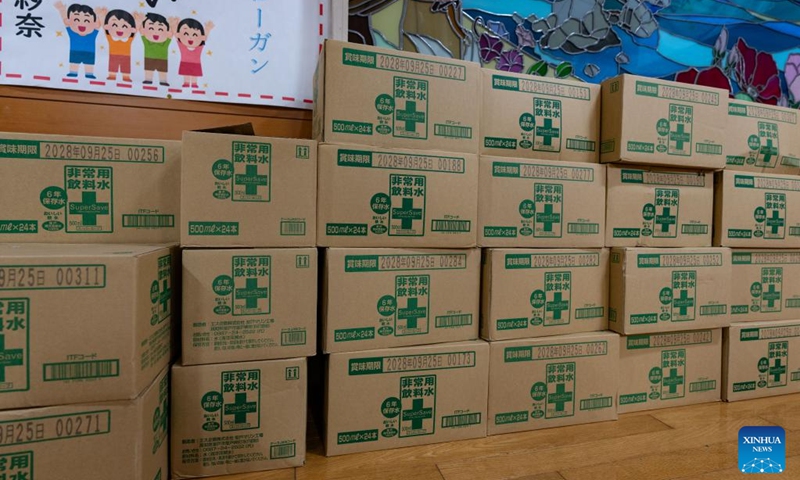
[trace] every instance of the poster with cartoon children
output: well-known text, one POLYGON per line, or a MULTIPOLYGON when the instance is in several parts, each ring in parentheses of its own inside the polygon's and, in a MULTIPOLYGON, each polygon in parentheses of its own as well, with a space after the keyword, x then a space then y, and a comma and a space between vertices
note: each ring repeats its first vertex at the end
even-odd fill
POLYGON ((330 32, 329 21, 330 0, 224 0, 46 0, 31 1, 0 1, 0 18, 11 20, 0 23, 0 84, 19 85, 210 101, 275 105, 312 108, 313 75, 321 44, 330 32))

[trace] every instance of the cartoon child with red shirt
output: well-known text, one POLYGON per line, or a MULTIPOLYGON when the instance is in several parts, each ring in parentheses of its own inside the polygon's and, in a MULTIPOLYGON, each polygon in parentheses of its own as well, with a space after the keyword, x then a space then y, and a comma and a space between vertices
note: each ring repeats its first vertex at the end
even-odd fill
POLYGON ((84 65, 86 79, 96 79, 94 72, 96 57, 96 41, 99 31, 102 27, 102 18, 106 16, 107 9, 99 7, 96 11, 87 5, 73 4, 68 7, 62 2, 58 1, 54 5, 62 17, 70 42, 70 51, 69 56, 70 70, 66 77, 74 78, 78 77, 80 65, 84 65))
POLYGON ((199 88, 198 79, 203 76, 202 63, 202 56, 207 38, 214 26, 213 21, 206 22, 205 26, 195 19, 188 18, 181 21, 177 26, 176 37, 181 56, 179 68, 179 74, 184 77, 183 88, 199 88))

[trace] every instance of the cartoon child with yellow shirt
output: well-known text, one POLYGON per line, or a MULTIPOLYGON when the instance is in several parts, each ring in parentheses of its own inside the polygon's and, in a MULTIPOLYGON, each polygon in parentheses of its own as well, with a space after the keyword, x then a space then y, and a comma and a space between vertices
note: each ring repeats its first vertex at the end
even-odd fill
POLYGON ((118 72, 122 74, 122 81, 127 82, 131 82, 131 47, 137 31, 136 22, 133 15, 125 10, 117 9, 109 11, 105 18, 104 28, 109 47, 109 74, 107 79, 110 81, 116 81, 118 72))

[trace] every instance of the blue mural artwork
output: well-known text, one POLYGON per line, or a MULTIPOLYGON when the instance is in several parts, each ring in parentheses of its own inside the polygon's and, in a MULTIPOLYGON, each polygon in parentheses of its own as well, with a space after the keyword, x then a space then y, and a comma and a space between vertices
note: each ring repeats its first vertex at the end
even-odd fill
POLYGON ((597 83, 621 73, 628 73, 722 88, 738 99, 798 108, 800 99, 800 0, 349 0, 349 41, 480 62, 484 67, 543 76, 570 78, 597 83))

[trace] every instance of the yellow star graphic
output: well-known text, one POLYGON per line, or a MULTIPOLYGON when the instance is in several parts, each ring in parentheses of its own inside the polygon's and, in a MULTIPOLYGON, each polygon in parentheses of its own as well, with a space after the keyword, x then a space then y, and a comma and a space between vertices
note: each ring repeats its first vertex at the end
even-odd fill
POLYGON ((61 37, 63 36, 63 32, 61 31, 56 31, 56 35, 57 37, 61 37))
POLYGON ((105 50, 105 46, 102 46, 101 44, 100 48, 101 50, 105 50))
POLYGON ((65 65, 63 63, 59 63, 59 67, 63 67, 65 65))
POLYGON ((208 88, 208 84, 206 82, 203 86, 204 88, 208 88))
POLYGON ((136 66, 140 66, 141 64, 141 62, 137 61, 136 64, 136 66))
POLYGON ((207 50, 207 55, 210 56, 214 55, 213 54, 213 53, 210 49, 208 52, 207 50))
POLYGON ((197 11, 196 10, 192 10, 192 15, 197 15, 197 11))
POLYGON ((145 3, 143 2, 139 2, 139 4, 140 8, 144 8, 145 7, 145 3))
POLYGON ((176 52, 176 50, 172 50, 172 53, 175 54, 176 52))

